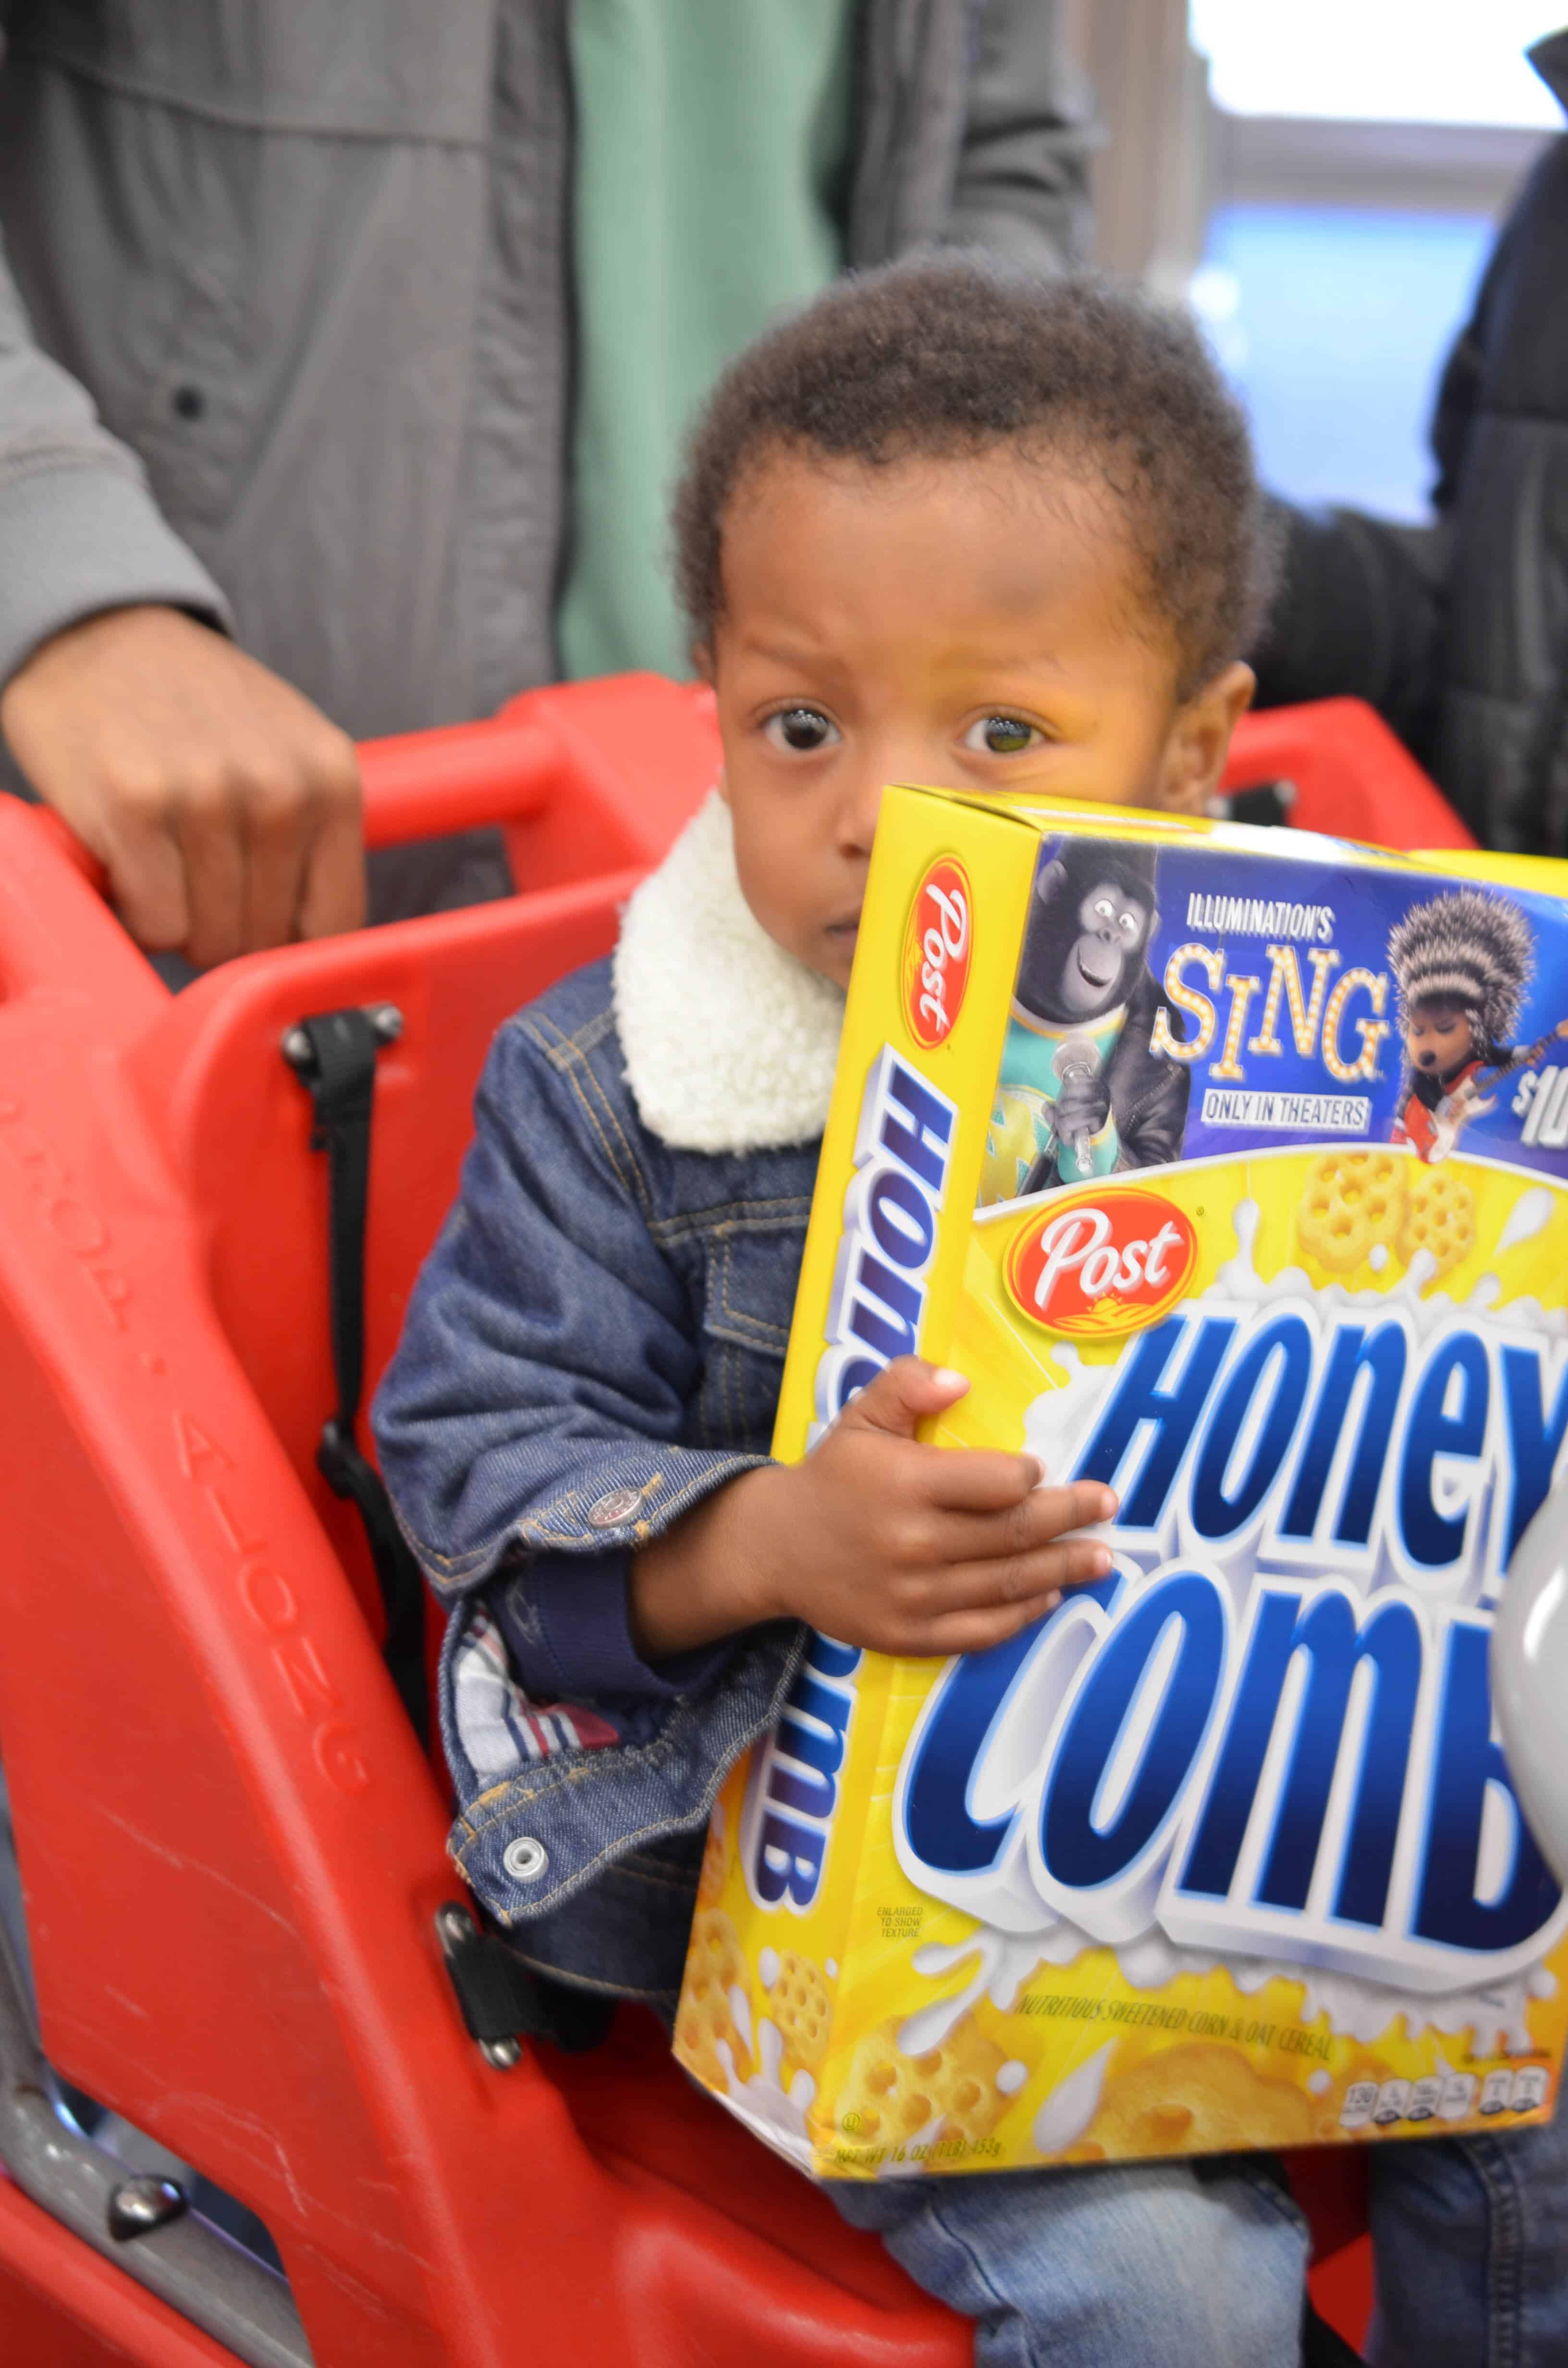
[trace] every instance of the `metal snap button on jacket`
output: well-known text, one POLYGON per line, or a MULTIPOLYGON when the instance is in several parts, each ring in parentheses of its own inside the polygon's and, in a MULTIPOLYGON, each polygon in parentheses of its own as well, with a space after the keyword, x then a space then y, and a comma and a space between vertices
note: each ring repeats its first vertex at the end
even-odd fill
POLYGON ((622 1487, 607 1493, 593 1503, 586 1516, 588 1525, 597 1529, 607 1529, 619 1525, 632 1517, 642 1506, 644 1492, 641 1489, 622 1487))
POLYGON ((526 1883, 539 1878, 548 1866, 548 1854, 542 1844, 531 1837, 520 1837, 508 1843, 503 1854, 503 1865, 506 1873, 517 1881, 526 1883))

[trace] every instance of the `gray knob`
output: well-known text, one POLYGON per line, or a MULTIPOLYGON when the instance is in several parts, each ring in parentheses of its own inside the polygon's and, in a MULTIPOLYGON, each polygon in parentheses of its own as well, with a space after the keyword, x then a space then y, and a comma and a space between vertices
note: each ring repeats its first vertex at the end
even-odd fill
POLYGON ((108 2234, 118 2242, 125 2242, 145 2235, 179 2217, 187 2209, 187 2200, 182 2189, 171 2180, 152 2174, 139 2174, 124 2180, 110 2192, 108 2214, 108 2234))

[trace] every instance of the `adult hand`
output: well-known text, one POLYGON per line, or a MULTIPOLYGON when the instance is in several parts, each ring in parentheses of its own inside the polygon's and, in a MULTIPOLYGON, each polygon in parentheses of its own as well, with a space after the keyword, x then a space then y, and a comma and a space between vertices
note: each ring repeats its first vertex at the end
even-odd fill
POLYGON ((915 1440, 917 1422, 953 1405, 969 1386, 962 1377, 903 1357, 877 1375, 803 1463, 742 1474, 635 1558, 631 1589, 633 1628, 644 1655, 663 1656, 769 1618, 799 1617, 845 1643, 892 1654, 926 1657, 984 1650, 1051 1610, 1063 1587, 1106 1575, 1111 1560, 1103 1543, 1066 1533, 1113 1518, 1116 1496, 1097 1482, 1043 1487, 1035 1458, 996 1452, 943 1449, 915 1440))
POLYGON ((0 728, 31 784, 107 867, 115 905, 130 934, 148 951, 179 951, 199 968, 284 941, 353 929, 363 921, 365 898, 358 768, 353 743, 301 694, 212 630, 170 608, 148 605, 109 610, 62 631, 41 645, 0 692, 0 728))

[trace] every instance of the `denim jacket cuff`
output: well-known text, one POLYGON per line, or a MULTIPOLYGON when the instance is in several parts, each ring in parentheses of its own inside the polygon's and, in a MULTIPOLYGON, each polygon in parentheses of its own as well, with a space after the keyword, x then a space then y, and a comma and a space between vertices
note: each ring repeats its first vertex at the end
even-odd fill
POLYGON ((520 1686, 534 1701, 664 1702, 711 1683, 735 1650, 732 1639, 651 1662, 640 1655, 631 1633, 629 1594, 631 1554, 619 1551, 594 1557, 556 1554, 540 1554, 506 1586, 496 1589, 490 1606, 520 1686))
POLYGON ((631 1554, 659 1536, 718 1486, 769 1460, 762 1455, 696 1450, 631 1438, 612 1440, 574 1442, 562 1488, 514 1513, 467 1550, 445 1554, 418 1534, 398 1508, 410 1544, 435 1588, 445 1594, 483 1584, 504 1564, 525 1558, 631 1554))
MULTIPOLYGON (((732 1661, 718 1686, 683 1693, 654 1711, 655 1732, 644 1740, 543 1755, 488 1782, 469 1761, 454 1714, 450 1674, 465 1625, 460 1616, 451 1622, 443 1653, 442 1736, 461 1805, 447 1846, 465 1879, 505 1929, 545 1916, 600 1881, 608 1868, 676 1835, 701 1830, 732 1764, 777 1719, 802 1658, 807 1632, 796 1622, 776 1622, 737 1638, 732 1661)), ((677 1954, 683 1952, 688 1908, 684 1898, 676 1931, 677 1954)))

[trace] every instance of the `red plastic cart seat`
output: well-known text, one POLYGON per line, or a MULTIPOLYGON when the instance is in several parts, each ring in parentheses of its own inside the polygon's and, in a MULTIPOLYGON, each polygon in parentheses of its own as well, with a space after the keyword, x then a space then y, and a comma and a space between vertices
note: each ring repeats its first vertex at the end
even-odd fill
MULTIPOLYGON (((368 1238, 367 1380, 391 1354, 413 1278, 454 1189, 473 1081, 494 1027, 563 970, 610 947, 619 905, 704 792, 718 762, 710 701, 648 677, 530 694, 494 723, 366 749, 367 834, 377 844, 493 817, 506 821, 521 894, 508 903, 242 960, 168 998, 39 815, 0 810, 0 1474, 9 1543, 0 1571, 0 1742, 13 1797, 45 2044, 52 2063, 257 2211, 276 2236, 319 2368, 493 2368, 534 2354, 645 2368, 747 2357, 763 2325, 778 2368, 959 2368, 970 2335, 676 2072, 646 2018, 625 2014, 603 2051, 491 2070, 460 2030, 431 1925, 451 1891, 441 1792, 403 1720, 371 1634, 376 1596, 354 1520, 314 1473, 314 1443, 334 1395, 327 1335, 325 1177, 280 1037, 305 1012, 392 1001, 405 1027, 380 1065, 368 1238)), ((1434 791, 1366 710, 1342 702, 1244 724, 1228 779, 1292 778, 1296 820, 1406 844, 1469 844, 1434 791)), ((149 2363, 227 2357, 200 2335, 175 2343, 166 2313, 0 2179, 0 2294, 58 2295, 64 2325, 149 2363)))

